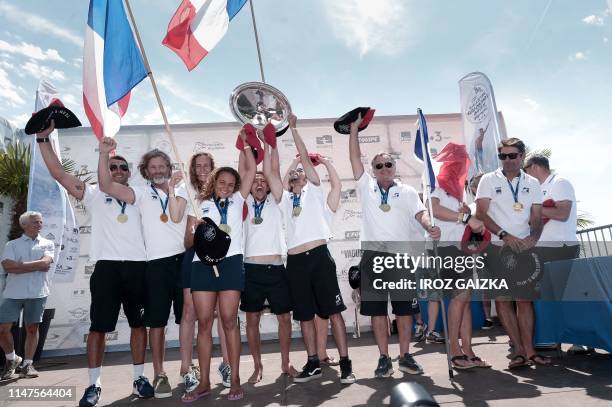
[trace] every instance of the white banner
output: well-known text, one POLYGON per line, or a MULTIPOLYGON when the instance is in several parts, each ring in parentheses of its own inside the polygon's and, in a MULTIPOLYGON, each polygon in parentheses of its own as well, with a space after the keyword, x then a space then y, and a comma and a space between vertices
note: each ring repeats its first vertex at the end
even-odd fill
POLYGON ((472 72, 459 80, 460 97, 463 127, 463 132, 465 143, 471 162, 468 174, 468 180, 478 173, 484 173, 496 170, 499 166, 497 155, 497 147, 501 140, 506 138, 505 132, 501 131, 492 85, 484 73, 472 72))

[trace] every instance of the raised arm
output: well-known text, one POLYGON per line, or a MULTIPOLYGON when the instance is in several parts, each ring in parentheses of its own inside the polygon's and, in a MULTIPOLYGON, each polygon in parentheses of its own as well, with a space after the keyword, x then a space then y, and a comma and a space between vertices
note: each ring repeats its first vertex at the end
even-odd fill
POLYGON ((105 137, 100 140, 99 145, 98 179, 100 191, 110 195, 115 198, 128 203, 129 204, 134 204, 135 200, 135 196, 133 190, 129 187, 113 181, 112 178, 109 167, 109 153, 116 149, 117 144, 115 140, 109 137, 105 137))
POLYGON ((265 178, 271 191, 272 195, 277 203, 281 202, 283 191, 283 184, 280 178, 280 173, 278 167, 275 168, 275 159, 278 163, 278 152, 276 148, 273 149, 269 144, 267 144, 264 137, 259 137, 262 141, 264 148, 263 170, 265 178))
MULTIPOLYGON (((56 152, 54 151, 51 143, 47 141, 48 142, 39 142, 38 145, 42 156, 51 176, 67 190, 69 194, 79 200, 83 198, 85 187, 85 183, 75 176, 65 172, 56 152)), ((48 139, 55 128, 53 119, 49 127, 42 132, 37 134, 36 137, 40 139, 48 139)))
POLYGON ((310 160, 306 146, 299 134, 296 128, 297 121, 297 117, 292 114, 289 117, 289 124, 298 153, 300 154, 300 160, 306 176, 309 181, 317 186, 320 185, 320 179, 317 172, 312 164, 310 160))
POLYGON ((339 176, 335 168, 332 164, 327 157, 321 157, 320 160, 322 164, 326 167, 329 176, 330 186, 330 190, 327 196, 327 204, 330 209, 334 212, 338 209, 340 201, 340 197, 342 184, 339 176))
POLYGON ((361 154, 360 147, 358 139, 358 127, 362 120, 361 115, 359 115, 357 120, 350 125, 349 148, 349 152, 351 165, 353 173, 354 179, 357 180, 363 175, 364 169, 363 164, 361 160, 361 154))
MULTIPOLYGON (((291 171, 295 170, 300 162, 300 158, 298 157, 294 159, 293 159, 288 168, 284 176, 282 181, 282 185, 285 190, 289 190, 289 178, 291 171)), ((280 179, 280 174, 279 177, 280 179)))
POLYGON ((247 199, 246 198, 250 192, 251 187, 254 180, 255 175, 256 171, 256 162, 250 146, 246 141, 246 134, 244 129, 241 129, 239 137, 240 136, 243 141, 244 145, 244 150, 240 152, 239 162, 242 160, 244 163, 244 167, 241 172, 239 172, 241 180, 240 192, 243 198, 247 199))

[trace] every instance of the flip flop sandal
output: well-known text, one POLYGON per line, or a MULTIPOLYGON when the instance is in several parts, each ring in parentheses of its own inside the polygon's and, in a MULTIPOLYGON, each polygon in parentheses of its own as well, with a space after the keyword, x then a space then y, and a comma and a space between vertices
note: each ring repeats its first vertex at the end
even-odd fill
POLYGON ((210 394, 210 389, 203 392, 197 393, 193 392, 182 394, 184 395, 180 397, 182 402, 187 404, 192 403, 210 394))
POLYGON ((466 370, 477 367, 475 364, 473 364, 465 366, 458 364, 457 361, 462 360, 471 363, 466 355, 463 355, 459 356, 455 356, 451 358, 451 361, 453 368, 460 370, 466 370))
POLYGON ((530 362, 522 355, 517 355, 510 359, 512 360, 511 361, 507 368, 511 370, 513 369, 522 368, 520 367, 530 366, 530 362), (517 363, 514 362, 519 362, 517 363))
POLYGON ((528 358, 531 361, 536 365, 545 366, 549 366, 552 364, 552 360, 548 357, 542 355, 536 354, 535 354, 528 358), (538 358, 540 360, 545 360, 549 362, 547 363, 538 362, 538 358))
POLYGON ((244 398, 244 391, 240 391, 239 393, 235 394, 229 394, 227 398, 230 401, 235 401, 240 400, 244 398))
POLYGON ((475 356, 471 358, 468 359, 472 362, 476 364, 474 365, 479 368, 490 368, 493 366, 490 364, 485 360, 484 360, 477 356, 475 356))
POLYGON ((322 365, 331 367, 333 366, 337 366, 339 365, 339 361, 332 357, 328 357, 320 361, 320 362, 322 365))

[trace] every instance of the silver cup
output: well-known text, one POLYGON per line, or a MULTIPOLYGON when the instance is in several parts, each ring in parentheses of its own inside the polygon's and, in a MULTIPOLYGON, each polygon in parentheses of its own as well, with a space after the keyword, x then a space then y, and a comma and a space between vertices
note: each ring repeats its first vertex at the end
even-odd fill
POLYGON ((235 88, 231 94, 229 99, 230 109, 237 120, 244 124, 249 123, 258 129, 263 129, 269 120, 278 132, 288 127, 288 119, 291 112, 291 107, 287 99, 282 92, 270 85, 259 82, 248 82, 240 85, 235 88))

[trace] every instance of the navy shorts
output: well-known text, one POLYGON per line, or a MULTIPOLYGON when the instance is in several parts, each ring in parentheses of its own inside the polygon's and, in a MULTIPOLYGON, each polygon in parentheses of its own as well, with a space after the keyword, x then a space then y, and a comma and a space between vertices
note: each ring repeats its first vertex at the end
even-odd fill
POLYGON ((283 265, 269 265, 244 263, 244 267, 246 273, 245 288, 241 296, 240 310, 246 312, 259 312, 263 310, 266 299, 272 311, 275 315, 283 314, 291 311, 291 298, 285 268, 283 265))
POLYGON ((192 262, 191 283, 191 291, 211 291, 215 292, 231 290, 234 291, 243 291, 245 283, 245 273, 243 265, 243 257, 240 253, 226 258, 217 265, 219 277, 215 276, 212 266, 207 265, 199 261, 192 262))
POLYGON ((170 313, 170 309, 172 306, 175 317, 175 323, 179 324, 182 315, 183 299, 182 289, 180 283, 181 268, 183 253, 153 260, 147 262, 145 277, 146 283, 146 293, 145 318, 146 326, 153 328, 166 327, 170 313))
POLYGON ((188 249, 184 254, 182 263, 181 268, 181 275, 180 284, 182 288, 191 288, 191 277, 192 263, 195 253, 194 247, 188 249))

